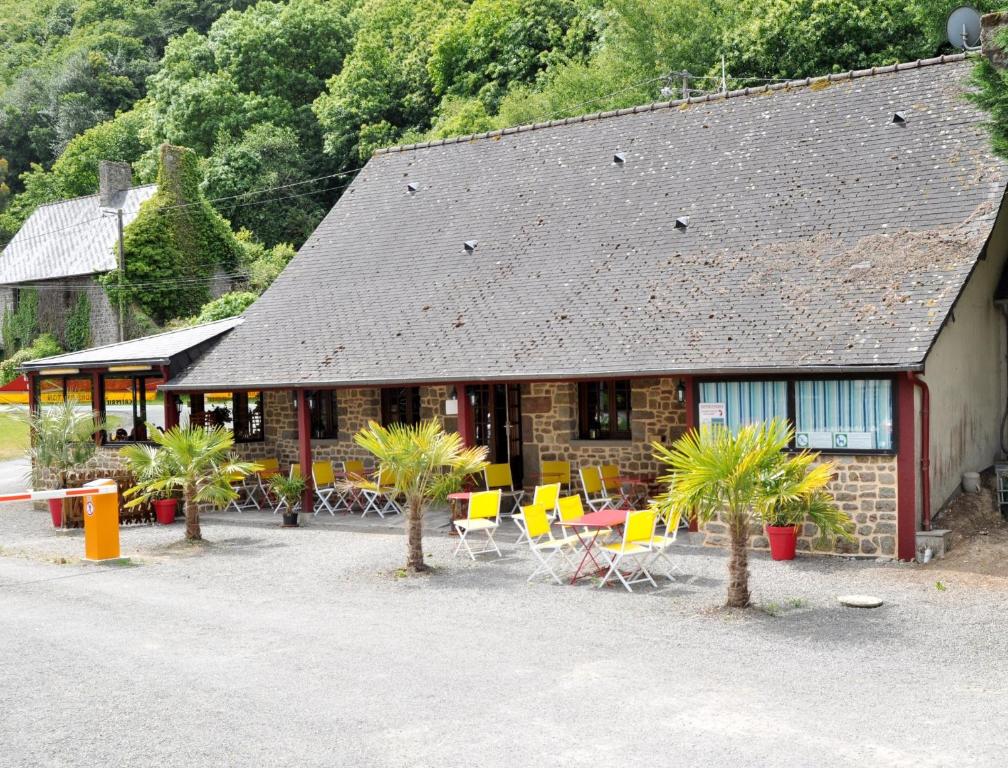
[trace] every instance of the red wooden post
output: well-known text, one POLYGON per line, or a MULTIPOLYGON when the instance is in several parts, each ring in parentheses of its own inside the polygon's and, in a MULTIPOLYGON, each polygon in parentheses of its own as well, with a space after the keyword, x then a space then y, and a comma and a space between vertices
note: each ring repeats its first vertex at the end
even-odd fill
MULTIPOLYGON (((104 410, 103 395, 101 391, 101 374, 97 371, 91 372, 91 404, 93 416, 96 422, 102 419, 104 410)), ((95 442, 100 445, 103 443, 100 433, 96 432, 94 436, 95 442)))
POLYGON ((471 404, 467 396, 465 383, 456 383, 456 395, 458 407, 458 426, 457 430, 463 440, 465 446, 470 447, 474 445, 473 421, 471 404))
POLYGON ((314 492, 312 482, 311 416, 306 390, 300 389, 296 391, 297 403, 297 419, 299 450, 299 460, 301 475, 305 481, 305 489, 302 496, 301 512, 311 514, 314 510, 314 492))
MULTIPOLYGON (((683 376, 682 380, 686 387, 685 410, 685 421, 686 431, 688 432, 696 428, 696 395, 693 376, 683 376)), ((699 528, 697 520, 695 517, 688 520, 688 530, 691 532, 697 532, 699 528)))
POLYGON ((39 407, 38 378, 34 372, 27 375, 28 387, 28 398, 29 412, 33 414, 38 413, 39 407))
POLYGON ((916 500, 917 478, 915 455, 916 451, 915 395, 913 382, 908 375, 901 375, 897 380, 897 419, 898 443, 897 466, 897 557, 901 560, 913 560, 916 554, 917 506, 916 500))
POLYGON ((171 391, 164 392, 164 428, 167 431, 178 426, 179 417, 178 404, 178 397, 175 392, 171 391))

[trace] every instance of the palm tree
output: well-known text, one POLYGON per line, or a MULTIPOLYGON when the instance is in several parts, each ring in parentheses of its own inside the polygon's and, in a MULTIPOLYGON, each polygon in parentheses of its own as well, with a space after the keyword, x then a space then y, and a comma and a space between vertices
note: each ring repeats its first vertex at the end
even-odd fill
POLYGON ((233 451, 233 432, 219 427, 207 428, 201 426, 175 427, 163 433, 154 425, 148 424, 148 434, 156 446, 137 444, 125 447, 120 452, 137 479, 137 485, 125 491, 124 496, 133 498, 126 506, 136 506, 156 498, 163 498, 178 490, 182 492, 186 525, 186 540, 197 541, 202 539, 199 518, 199 504, 210 504, 220 509, 238 495, 231 485, 233 479, 243 477, 259 469, 254 463, 240 461, 233 451))
MULTIPOLYGON (((94 456, 98 448, 96 434, 107 427, 90 409, 85 410, 78 407, 71 401, 63 404, 43 407, 29 415, 30 445, 28 452, 31 464, 30 472, 32 485, 36 487, 47 484, 52 488, 62 488, 66 486, 68 471, 82 467, 94 456)), ((64 513, 62 525, 66 527, 68 515, 64 513)))
POLYGON ((770 422, 747 425, 734 432, 723 427, 705 427, 687 433, 668 448, 656 442, 652 444, 655 458, 667 466, 670 471, 659 480, 669 487, 654 502, 657 511, 668 516, 670 525, 676 525, 683 515, 707 523, 720 512, 725 515, 730 537, 729 579, 726 603, 727 607, 747 607, 750 601, 748 581, 748 540, 753 523, 774 523, 784 516, 793 523, 808 518, 818 527, 823 537, 837 536, 850 537, 850 517, 836 508, 826 488, 835 470, 831 462, 818 463, 819 454, 804 451, 790 457, 786 452, 793 434, 787 422, 775 419, 770 422))
POLYGON ((380 469, 391 474, 396 493, 405 497, 407 505, 407 572, 420 573, 430 570, 424 562, 422 544, 422 522, 425 508, 429 503, 444 500, 448 494, 458 489, 466 477, 482 470, 486 465, 487 448, 483 447, 466 448, 459 433, 446 433, 435 418, 415 425, 394 424, 386 428, 373 421, 354 436, 355 442, 376 457, 380 469))

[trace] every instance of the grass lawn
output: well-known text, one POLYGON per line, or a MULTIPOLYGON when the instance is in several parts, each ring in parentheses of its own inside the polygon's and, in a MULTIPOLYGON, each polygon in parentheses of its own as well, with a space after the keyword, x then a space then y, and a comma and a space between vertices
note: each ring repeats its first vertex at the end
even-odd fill
POLYGON ((28 425, 18 414, 0 411, 0 461, 22 457, 28 446, 28 425))

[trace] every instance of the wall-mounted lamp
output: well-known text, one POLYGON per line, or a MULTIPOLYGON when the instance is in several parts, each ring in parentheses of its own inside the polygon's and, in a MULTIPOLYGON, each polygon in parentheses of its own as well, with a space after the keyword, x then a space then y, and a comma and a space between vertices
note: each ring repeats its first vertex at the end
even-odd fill
POLYGON ((676 387, 676 402, 680 404, 685 404, 687 395, 687 390, 686 385, 684 381, 680 379, 676 387))

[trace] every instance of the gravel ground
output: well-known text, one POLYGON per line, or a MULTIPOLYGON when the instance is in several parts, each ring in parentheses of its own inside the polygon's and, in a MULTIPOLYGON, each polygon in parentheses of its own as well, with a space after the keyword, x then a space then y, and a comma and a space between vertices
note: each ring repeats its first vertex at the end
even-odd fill
POLYGON ((198 552, 177 544, 182 526, 124 528, 123 549, 133 566, 81 564, 82 535, 47 530, 47 514, 22 507, 4 507, 0 519, 0 766, 478 766, 611 765, 758 766, 1002 766, 1008 761, 1007 580, 903 565, 807 558, 783 565, 758 556, 752 561, 753 610, 731 613, 718 608, 724 592, 724 555, 716 550, 682 546, 676 555, 686 575, 678 584, 632 594, 620 590, 524 583, 531 564, 525 551, 508 546, 505 558, 476 562, 451 558, 452 539, 433 534, 426 539, 435 575, 402 580, 394 575, 405 549, 402 535, 318 526, 301 530, 209 523, 203 529, 211 544, 198 552), (870 591, 887 601, 874 611, 841 608, 835 595, 870 591))

